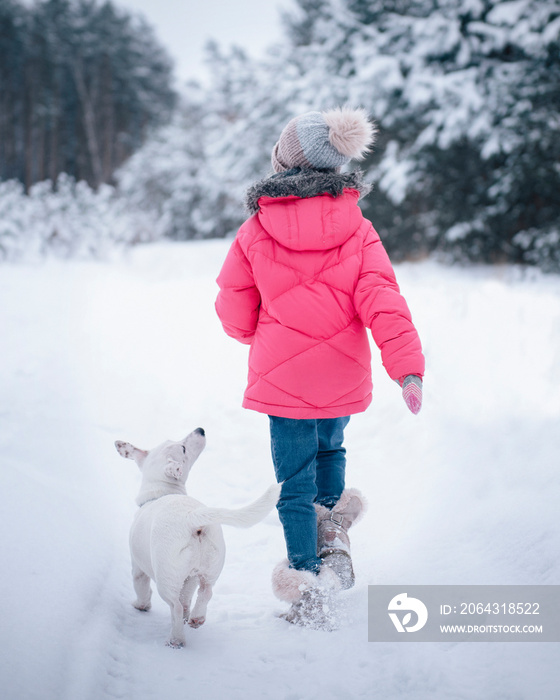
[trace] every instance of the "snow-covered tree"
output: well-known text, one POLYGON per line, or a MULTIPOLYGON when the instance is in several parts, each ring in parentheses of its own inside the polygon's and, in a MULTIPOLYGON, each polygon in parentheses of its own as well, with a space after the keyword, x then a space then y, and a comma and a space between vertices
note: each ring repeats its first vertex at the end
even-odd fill
POLYGON ((270 170, 270 154, 280 123, 290 116, 282 90, 273 94, 263 88, 270 78, 268 66, 255 65, 242 51, 235 49, 229 54, 224 54, 213 43, 207 48, 213 77, 212 89, 203 89, 195 84, 186 87, 181 104, 171 124, 162 130, 118 172, 119 189, 132 205, 157 213, 158 229, 163 235, 180 240, 195 238, 222 237, 233 231, 243 219, 243 196, 248 183, 256 177, 263 176, 270 170))
POLYGON ((104 184, 94 190, 84 181, 78 182, 63 173, 53 187, 51 181, 43 181, 32 186, 26 194, 22 182, 12 180, 0 183, 0 261, 35 261, 47 256, 62 258, 94 258, 106 256, 116 247, 149 241, 155 238, 151 220, 138 210, 131 210, 123 198, 116 195, 114 187, 104 184))
MULTIPOLYGON (((317 85, 322 81, 336 99, 364 105, 378 121, 382 131, 379 146, 368 167, 377 185, 377 193, 370 198, 365 212, 387 233, 386 242, 393 253, 404 256, 435 249, 478 260, 528 260, 543 256, 542 240, 547 239, 548 256, 557 237, 560 141, 558 137, 560 102, 560 3, 556 0, 424 0, 420 1, 300 0, 298 13, 288 20, 288 33, 293 39, 289 57, 317 85)), ((318 89, 319 107, 324 105, 324 90, 318 89)))

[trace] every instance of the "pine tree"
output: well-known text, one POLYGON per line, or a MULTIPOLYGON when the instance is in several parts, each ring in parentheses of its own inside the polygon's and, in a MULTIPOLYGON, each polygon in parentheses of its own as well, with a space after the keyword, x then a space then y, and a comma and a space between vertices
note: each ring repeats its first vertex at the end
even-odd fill
POLYGON ((95 0, 38 0, 28 8, 11 0, 0 0, 0 155, 0 179, 16 178, 24 182, 27 189, 35 182, 48 178, 54 181, 60 172, 65 172, 94 186, 111 181, 114 172, 144 141, 150 129, 167 120, 176 101, 171 86, 171 63, 147 24, 118 9, 109 1, 100 4, 95 0))
MULTIPOLYGON (((323 2, 299 2, 299 11, 287 25, 292 42, 287 52, 290 60, 303 66, 309 78, 323 72, 323 80, 337 100, 363 104, 380 123, 381 133, 377 151, 368 163, 370 173, 377 183, 377 191, 369 200, 364 210, 387 235, 386 244, 396 258, 440 250, 456 259, 534 261, 559 265, 558 216, 559 157, 558 116, 560 109, 559 51, 560 3, 556 0, 520 0, 514 3, 497 0, 440 0, 404 1, 327 0, 323 2)), ((317 90, 319 107, 326 102, 317 90)))
POLYGON ((13 0, 0 0, 0 180, 15 176, 22 180, 24 176, 24 168, 22 155, 23 133, 23 104, 21 87, 24 83, 25 65, 24 57, 26 10, 13 0))

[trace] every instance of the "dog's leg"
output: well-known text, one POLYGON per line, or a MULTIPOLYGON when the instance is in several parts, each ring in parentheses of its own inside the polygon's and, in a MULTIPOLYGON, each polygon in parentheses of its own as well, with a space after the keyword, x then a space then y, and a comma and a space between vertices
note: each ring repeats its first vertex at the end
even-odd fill
POLYGON ((148 611, 151 607, 151 594, 152 594, 150 582, 150 578, 133 563, 132 576, 133 574, 133 585, 138 599, 132 605, 137 609, 141 611, 148 611))
POLYGON ((173 602, 169 602, 172 621, 172 627, 170 637, 166 645, 174 648, 180 648, 184 646, 186 642, 184 631, 183 606, 179 598, 179 594, 173 602))
POLYGON ((181 592, 180 599, 183 606, 183 618, 185 622, 189 619, 191 602, 195 590, 197 585, 198 585, 198 581, 196 577, 188 577, 185 581, 183 588, 181 592))
POLYGON ((166 645, 175 648, 180 648, 184 646, 186 642, 184 632, 183 605, 180 599, 182 588, 181 584, 176 585, 169 582, 165 583, 157 580, 157 590, 162 599, 169 605, 171 614, 171 633, 166 645))
POLYGON ((205 622, 207 606, 212 596, 212 585, 202 578, 199 578, 199 587, 197 595, 197 599, 188 623, 193 628, 198 628, 205 622))

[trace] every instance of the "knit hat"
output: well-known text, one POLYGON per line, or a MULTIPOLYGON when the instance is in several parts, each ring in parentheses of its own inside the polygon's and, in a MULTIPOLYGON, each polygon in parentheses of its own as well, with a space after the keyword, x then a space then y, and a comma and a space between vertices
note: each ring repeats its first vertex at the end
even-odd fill
POLYGON ((369 121, 365 110, 342 107, 323 112, 308 112, 293 119, 286 125, 272 152, 272 164, 276 173, 297 167, 309 169, 338 169, 353 159, 363 159, 371 149, 377 131, 373 123, 369 121))

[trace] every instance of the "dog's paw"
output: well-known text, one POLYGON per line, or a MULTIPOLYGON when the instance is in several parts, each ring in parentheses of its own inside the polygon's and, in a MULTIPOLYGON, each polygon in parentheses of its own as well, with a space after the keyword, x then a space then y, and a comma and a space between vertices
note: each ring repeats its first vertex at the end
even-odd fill
POLYGON ((191 628, 196 629, 200 627, 204 624, 205 620, 205 617, 196 617, 198 618, 193 618, 189 619, 188 623, 191 628))
POLYGON ((180 649, 184 647, 185 645, 185 639, 171 638, 166 642, 166 646, 167 646, 174 649, 180 649))
POLYGON ((133 607, 139 611, 144 612, 148 612, 151 608, 151 603, 143 604, 142 604, 137 601, 133 603, 133 607))

